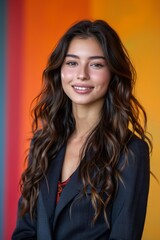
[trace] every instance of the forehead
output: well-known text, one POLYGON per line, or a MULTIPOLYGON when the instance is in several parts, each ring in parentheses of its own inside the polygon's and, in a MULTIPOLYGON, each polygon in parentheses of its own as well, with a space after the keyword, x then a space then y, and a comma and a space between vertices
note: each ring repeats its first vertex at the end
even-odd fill
POLYGON ((69 45, 67 53, 72 54, 79 54, 84 53, 94 55, 100 54, 100 55, 104 56, 104 53, 100 44, 96 38, 94 37, 74 37, 71 41, 69 45))

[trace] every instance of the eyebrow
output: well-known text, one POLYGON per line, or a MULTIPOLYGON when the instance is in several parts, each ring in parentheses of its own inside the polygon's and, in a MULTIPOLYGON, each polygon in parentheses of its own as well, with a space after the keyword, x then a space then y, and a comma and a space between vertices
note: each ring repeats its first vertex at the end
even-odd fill
MULTIPOLYGON (((103 56, 90 56, 89 59, 102 59, 106 60, 107 59, 103 56)), ((79 59, 79 56, 72 54, 66 54, 66 57, 70 57, 74 58, 79 59)))

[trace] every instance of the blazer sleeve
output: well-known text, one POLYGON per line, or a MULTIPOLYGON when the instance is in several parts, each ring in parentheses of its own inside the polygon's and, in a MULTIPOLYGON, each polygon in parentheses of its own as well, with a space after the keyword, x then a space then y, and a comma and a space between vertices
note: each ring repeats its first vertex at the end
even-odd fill
MULTIPOLYGON (((32 220, 30 217, 29 213, 27 213, 22 217, 17 216, 17 219, 16 226, 12 235, 12 240, 18 240, 37 239, 36 236, 36 218, 32 220)), ((21 203, 22 199, 22 196, 21 196, 18 202, 18 210, 17 212, 19 213, 21 203)), ((28 164, 32 164, 32 160, 30 152, 29 151, 29 155, 28 164)), ((30 144, 30 149, 34 142, 35 136, 34 136, 31 141, 30 144)))
MULTIPOLYGON (((28 240, 30 239, 35 240, 37 239, 36 234, 36 218, 33 219, 33 221, 30 217, 29 213, 27 213, 22 217, 17 216, 17 221, 15 229, 12 235, 12 240, 28 240)), ((20 208, 20 206, 22 198, 21 197, 18 204, 18 208, 20 208)))
MULTIPOLYGON (((146 213, 147 203, 149 188, 149 178, 150 174, 149 159, 149 149, 147 143, 143 141, 136 137, 135 136, 129 145, 131 152, 129 155, 128 163, 124 169, 121 174, 122 182, 120 181, 117 193, 114 200, 113 205, 111 221, 111 229, 110 240, 140 240, 142 236, 145 219, 146 213)), ((124 156, 121 156, 120 163, 121 165, 124 161, 124 156)))

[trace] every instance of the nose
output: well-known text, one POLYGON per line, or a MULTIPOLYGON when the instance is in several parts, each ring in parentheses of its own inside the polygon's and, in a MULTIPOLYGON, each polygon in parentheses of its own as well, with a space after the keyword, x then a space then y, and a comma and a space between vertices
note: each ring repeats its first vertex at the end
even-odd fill
POLYGON ((89 73, 87 67, 88 66, 81 66, 80 65, 79 70, 77 74, 77 79, 82 80, 88 80, 89 78, 89 73))

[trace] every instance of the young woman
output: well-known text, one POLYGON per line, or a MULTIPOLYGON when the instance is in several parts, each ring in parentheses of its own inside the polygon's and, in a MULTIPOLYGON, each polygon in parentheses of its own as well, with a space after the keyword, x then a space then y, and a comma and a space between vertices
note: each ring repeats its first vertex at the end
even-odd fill
POLYGON ((27 239, 50 240, 105 240, 109 239, 126 240, 137 240, 141 239, 144 225, 149 187, 149 147, 151 143, 146 134, 146 113, 132 92, 135 81, 135 72, 126 50, 117 34, 106 22, 101 20, 91 21, 79 21, 66 32, 51 55, 43 75, 44 84, 34 109, 33 133, 28 160, 28 166, 22 175, 21 184, 21 191, 22 195, 19 201, 19 213, 16 227, 12 236, 13 240, 27 239), (142 125, 142 116, 145 121, 142 125))

